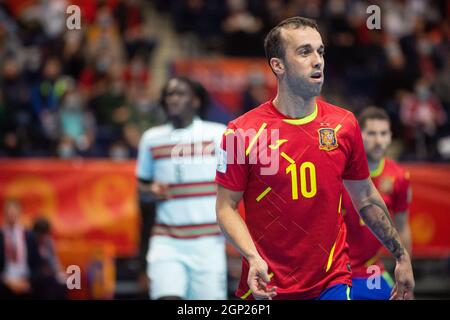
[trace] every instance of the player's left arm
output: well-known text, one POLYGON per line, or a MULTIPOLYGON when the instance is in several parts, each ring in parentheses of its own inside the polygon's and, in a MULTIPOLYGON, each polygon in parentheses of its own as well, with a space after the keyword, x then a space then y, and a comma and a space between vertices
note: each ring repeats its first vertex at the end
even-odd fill
POLYGON ((403 244, 411 257, 412 254, 412 239, 410 226, 409 221, 409 207, 411 203, 412 199, 412 188, 410 184, 409 173, 407 172, 402 172, 396 180, 394 191, 394 204, 393 202, 394 220, 395 226, 399 234, 401 240, 403 244))
POLYGON ((392 254, 396 260, 395 276, 396 282, 391 299, 413 299, 414 280, 410 257, 407 251, 403 245, 399 235, 395 228, 390 216, 389 212, 382 198, 372 182, 370 178, 360 180, 344 180, 344 184, 352 200, 354 206, 357 210, 365 223, 375 235, 392 254))
POLYGON ((398 232, 402 243, 409 254, 411 257, 412 253, 412 242, 411 231, 409 223, 409 211, 404 211, 400 212, 396 212, 394 215, 394 220, 395 226, 398 232))

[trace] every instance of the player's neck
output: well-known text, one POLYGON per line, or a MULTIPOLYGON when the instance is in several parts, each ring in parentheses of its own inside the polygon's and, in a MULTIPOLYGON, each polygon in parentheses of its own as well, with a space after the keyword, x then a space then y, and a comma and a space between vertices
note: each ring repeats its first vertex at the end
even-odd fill
POLYGON ((370 159, 368 157, 368 162, 369 170, 372 172, 376 171, 379 167, 382 160, 383 159, 378 160, 370 159))
POLYGON ((303 118, 313 113, 315 109, 316 97, 311 97, 306 99, 287 90, 279 85, 277 95, 273 101, 274 106, 283 114, 289 117, 298 119, 299 118, 303 118))
POLYGON ((187 117, 183 118, 175 117, 171 119, 171 122, 174 128, 177 129, 182 129, 188 127, 194 120, 194 116, 190 117, 187 117))

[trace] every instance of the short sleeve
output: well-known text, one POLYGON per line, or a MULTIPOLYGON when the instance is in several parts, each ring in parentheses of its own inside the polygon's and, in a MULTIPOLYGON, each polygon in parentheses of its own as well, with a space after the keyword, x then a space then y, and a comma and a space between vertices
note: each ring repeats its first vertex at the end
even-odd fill
POLYGON ((355 127, 353 135, 351 139, 351 150, 347 159, 347 160, 343 176, 343 179, 352 180, 360 180, 367 179, 370 175, 367 161, 363 143, 360 128, 355 118, 353 117, 355 127))
POLYGON ((151 153, 151 149, 148 143, 148 139, 146 139, 146 135, 144 134, 141 139, 139 145, 138 155, 136 167, 136 174, 137 178, 147 180, 151 180, 153 177, 153 158, 151 153))
POLYGON ((393 210, 394 214, 399 212, 403 212, 408 210, 411 200, 412 196, 412 192, 409 179, 409 173, 404 171, 401 176, 397 178, 395 192, 394 197, 393 210))
POLYGON ((239 132, 234 125, 230 123, 222 136, 222 139, 218 154, 215 182, 228 189, 235 191, 245 191, 248 181, 249 167, 245 157, 245 148, 244 141, 239 134, 239 132))

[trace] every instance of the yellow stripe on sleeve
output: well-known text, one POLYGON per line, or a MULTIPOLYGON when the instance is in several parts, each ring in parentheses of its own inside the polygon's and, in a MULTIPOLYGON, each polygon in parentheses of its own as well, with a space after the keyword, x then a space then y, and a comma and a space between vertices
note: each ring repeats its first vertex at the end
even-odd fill
POLYGON ((327 273, 330 270, 332 263, 334 253, 336 245, 337 239, 336 241, 333 245, 333 246, 329 255, 327 264, 326 271, 327 273))
POLYGON ((247 149, 246 150, 246 155, 248 156, 250 152, 251 149, 256 142, 259 137, 262 133, 264 129, 267 125, 267 123, 263 123, 259 129, 257 133, 250 143, 247 149))
POLYGON ((256 199, 257 203, 258 202, 264 197, 271 191, 271 187, 267 187, 256 199))
POLYGON ((340 214, 341 213, 342 199, 342 193, 340 196, 338 208, 338 213, 340 214))

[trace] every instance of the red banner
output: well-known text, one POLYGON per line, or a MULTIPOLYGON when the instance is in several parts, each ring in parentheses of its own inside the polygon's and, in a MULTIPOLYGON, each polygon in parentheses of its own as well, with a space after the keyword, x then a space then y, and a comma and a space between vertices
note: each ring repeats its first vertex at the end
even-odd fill
POLYGON ((416 257, 450 256, 450 165, 430 164, 409 164, 403 166, 410 171, 413 196, 410 211, 410 222, 413 240, 413 255, 416 257))
POLYGON ((31 226, 34 219, 38 216, 45 216, 51 221, 56 240, 80 240, 99 243, 104 242, 114 245, 116 254, 128 256, 135 254, 138 235, 138 221, 136 197, 136 180, 134 176, 134 162, 118 163, 107 161, 16 160, 1 160, 0 165, 0 199, 3 205, 5 198, 15 198, 21 201, 23 210, 22 219, 27 226, 31 226))
POLYGON ((242 104, 243 93, 249 84, 252 78, 260 78, 269 91, 271 97, 275 96, 276 88, 276 79, 267 63, 266 59, 246 59, 242 58, 236 59, 212 58, 210 59, 192 59, 176 61, 173 65, 174 73, 178 75, 186 75, 191 77, 202 83, 215 100, 217 102, 228 110, 234 112, 238 111, 242 104))

